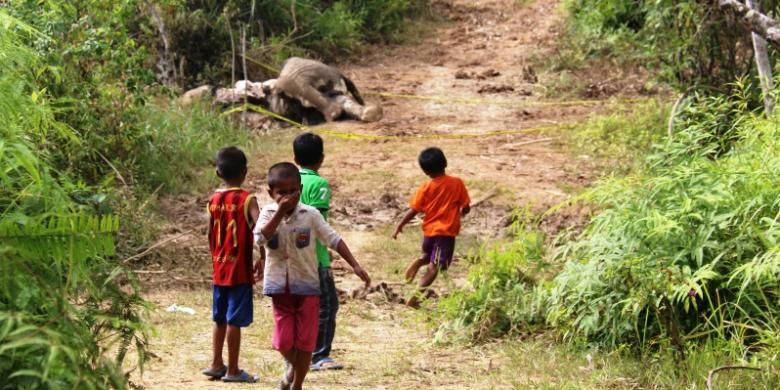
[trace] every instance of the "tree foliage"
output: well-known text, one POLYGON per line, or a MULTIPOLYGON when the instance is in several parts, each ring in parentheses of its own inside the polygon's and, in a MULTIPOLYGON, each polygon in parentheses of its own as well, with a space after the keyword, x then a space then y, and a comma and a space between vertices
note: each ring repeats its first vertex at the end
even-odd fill
POLYGON ((144 361, 145 339, 141 315, 144 305, 130 273, 110 259, 114 250, 114 236, 118 228, 118 218, 108 215, 94 215, 92 207, 76 203, 70 194, 79 189, 66 175, 58 174, 52 169, 50 151, 37 145, 45 145, 47 138, 57 136, 77 142, 74 130, 55 119, 55 109, 46 90, 37 86, 45 72, 51 71, 23 41, 46 39, 44 35, 0 10, 0 93, 3 97, 0 107, 0 181, 0 255, 0 338, 0 386, 4 388, 55 388, 68 387, 91 388, 124 388, 125 380, 120 367, 131 344, 138 350, 140 362, 144 361), (113 360, 106 355, 108 350, 119 351, 113 360))
MULTIPOLYGON (((570 19, 569 30, 575 45, 590 55, 601 56, 612 56, 649 64, 654 68, 660 68, 665 79, 679 84, 684 88, 696 86, 728 93, 727 87, 735 80, 755 74, 750 31, 744 23, 729 12, 719 8, 715 0, 566 0, 566 7, 570 19)), ((770 14, 776 14, 780 9, 780 3, 773 0, 761 1, 762 8, 770 14)))

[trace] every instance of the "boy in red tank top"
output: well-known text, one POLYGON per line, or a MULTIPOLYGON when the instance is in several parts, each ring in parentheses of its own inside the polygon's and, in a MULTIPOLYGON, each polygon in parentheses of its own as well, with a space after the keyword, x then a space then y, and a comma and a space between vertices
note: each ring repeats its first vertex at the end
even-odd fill
POLYGON ((419 307, 418 295, 436 279, 439 271, 448 269, 454 255, 455 237, 460 233, 460 218, 470 212, 470 198, 466 187, 461 179, 446 174, 447 161, 442 149, 431 147, 422 151, 418 158, 418 162, 425 174, 432 179, 418 188, 411 201, 409 209, 397 226, 393 236, 394 240, 402 231, 403 227, 419 213, 424 213, 424 218, 422 227, 424 236, 422 246, 422 256, 408 265, 405 276, 408 283, 413 281, 419 269, 423 266, 428 265, 427 271, 420 281, 418 293, 413 296, 407 303, 410 307, 419 307))
POLYGON ((253 262, 253 229, 259 215, 259 208, 254 195, 241 188, 247 173, 247 159, 243 152, 235 147, 225 147, 218 152, 216 162, 216 173, 224 182, 224 186, 216 191, 210 198, 208 203, 209 225, 209 243, 213 266, 213 295, 212 318, 215 323, 213 330, 213 360, 210 367, 201 371, 204 375, 227 382, 254 382, 257 378, 238 368, 238 361, 240 346, 241 328, 250 325, 253 319, 252 287, 255 281, 254 276, 261 264, 253 262), (226 339, 228 346, 228 365, 223 364, 222 351, 226 339))

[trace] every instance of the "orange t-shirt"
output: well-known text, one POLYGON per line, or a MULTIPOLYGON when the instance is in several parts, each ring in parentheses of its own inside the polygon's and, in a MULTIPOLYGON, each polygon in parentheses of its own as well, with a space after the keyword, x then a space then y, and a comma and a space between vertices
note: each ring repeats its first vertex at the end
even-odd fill
POLYGON ((411 200, 410 207, 416 211, 424 213, 423 232, 425 237, 438 236, 449 236, 454 237, 458 235, 460 228, 460 210, 471 203, 468 192, 463 182, 458 178, 445 175, 434 178, 420 187, 411 200))

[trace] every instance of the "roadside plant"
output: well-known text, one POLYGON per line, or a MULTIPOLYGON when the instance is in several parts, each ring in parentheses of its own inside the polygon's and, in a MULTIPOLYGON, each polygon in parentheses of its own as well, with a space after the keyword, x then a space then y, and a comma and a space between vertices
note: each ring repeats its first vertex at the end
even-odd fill
POLYGON ((102 214, 90 204, 79 204, 76 194, 89 190, 51 167, 49 152, 36 147, 40 139, 56 134, 65 138, 74 138, 74 131, 56 119, 46 91, 37 86, 36 77, 46 70, 36 54, 23 43, 23 38, 39 37, 39 32, 0 10, 0 77, 0 167, 0 267, 0 388, 125 388, 126 380, 122 367, 129 350, 136 350, 139 365, 145 360, 146 328, 142 318, 146 304, 140 296, 133 274, 114 260, 114 236, 118 229, 118 217, 102 214))

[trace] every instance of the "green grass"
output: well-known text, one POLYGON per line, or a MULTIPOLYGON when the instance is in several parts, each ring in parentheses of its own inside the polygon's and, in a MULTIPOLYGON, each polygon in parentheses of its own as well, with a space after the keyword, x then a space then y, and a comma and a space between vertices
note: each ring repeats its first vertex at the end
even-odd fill
POLYGON ((609 114, 592 116, 565 133, 563 141, 565 149, 574 156, 588 156, 595 161, 598 168, 606 172, 615 173, 626 173, 639 167, 644 161, 644 157, 652 150, 652 146, 662 141, 666 136, 670 104, 663 100, 655 99, 649 99, 633 104, 614 103, 609 114))

